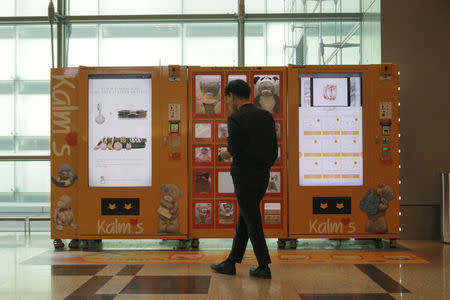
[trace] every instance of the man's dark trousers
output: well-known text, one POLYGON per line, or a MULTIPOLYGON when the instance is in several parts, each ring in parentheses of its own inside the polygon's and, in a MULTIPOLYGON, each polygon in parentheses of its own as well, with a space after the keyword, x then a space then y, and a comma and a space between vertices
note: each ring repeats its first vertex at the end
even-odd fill
POLYGON ((246 249, 247 244, 249 237, 252 244, 255 255, 260 266, 268 265, 271 261, 264 235, 260 210, 260 203, 266 191, 268 185, 270 173, 270 169, 260 169, 240 168, 237 170, 232 170, 232 178, 239 206, 239 215, 236 227, 236 234, 233 240, 232 248, 228 259, 234 262, 241 263, 246 249))

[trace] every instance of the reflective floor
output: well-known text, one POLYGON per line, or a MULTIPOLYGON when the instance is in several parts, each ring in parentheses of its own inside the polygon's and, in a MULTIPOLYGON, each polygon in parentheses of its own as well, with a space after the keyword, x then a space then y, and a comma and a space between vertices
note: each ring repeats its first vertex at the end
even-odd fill
POLYGON ((55 251, 48 233, 35 233, 25 237, 23 233, 0 233, 0 299, 195 299, 450 299, 450 246, 436 241, 399 241, 397 249, 380 249, 371 241, 299 240, 297 249, 276 250, 276 240, 269 240, 269 246, 272 257, 278 257, 271 266, 273 279, 269 280, 250 278, 247 271, 254 265, 254 258, 249 248, 243 264, 237 266, 237 276, 227 276, 210 272, 208 259, 225 256, 231 244, 231 240, 201 240, 199 251, 172 251, 177 246, 177 242, 156 240, 150 241, 105 241, 101 244, 92 244, 88 251, 55 251), (291 262, 282 261, 290 255, 291 262), (313 259, 317 256, 330 259, 313 259), (164 256, 170 250, 173 255, 164 256), (141 253, 138 258, 132 253, 141 253))

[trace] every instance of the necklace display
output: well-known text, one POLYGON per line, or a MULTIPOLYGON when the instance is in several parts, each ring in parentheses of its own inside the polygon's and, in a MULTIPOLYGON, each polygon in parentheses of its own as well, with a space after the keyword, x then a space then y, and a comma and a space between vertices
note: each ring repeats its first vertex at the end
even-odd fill
POLYGON ((118 117, 121 118, 146 118, 147 116, 147 111, 145 110, 122 110, 118 111, 118 117))
POLYGON ((104 123, 105 122, 105 118, 102 114, 101 112, 102 110, 102 104, 100 103, 97 104, 97 109, 99 113, 96 117, 95 120, 96 123, 100 125, 104 123))

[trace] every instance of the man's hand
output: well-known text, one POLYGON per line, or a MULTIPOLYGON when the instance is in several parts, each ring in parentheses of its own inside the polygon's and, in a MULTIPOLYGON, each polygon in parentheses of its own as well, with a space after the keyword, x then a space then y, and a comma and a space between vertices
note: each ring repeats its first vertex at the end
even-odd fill
POLYGON ((232 155, 226 150, 222 150, 220 153, 220 157, 224 160, 228 160, 232 158, 232 155))

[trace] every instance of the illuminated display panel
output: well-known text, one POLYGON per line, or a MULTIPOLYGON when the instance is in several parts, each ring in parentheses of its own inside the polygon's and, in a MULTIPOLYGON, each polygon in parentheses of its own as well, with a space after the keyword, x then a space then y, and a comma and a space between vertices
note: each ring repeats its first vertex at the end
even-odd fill
POLYGON ((299 112, 299 186, 363 186, 363 141, 361 85, 361 73, 315 73, 313 74, 299 74, 300 95, 299 112))
POLYGON ((152 130, 152 81, 151 74, 127 75, 89 75, 89 187, 152 187, 152 146, 151 142, 152 130))

